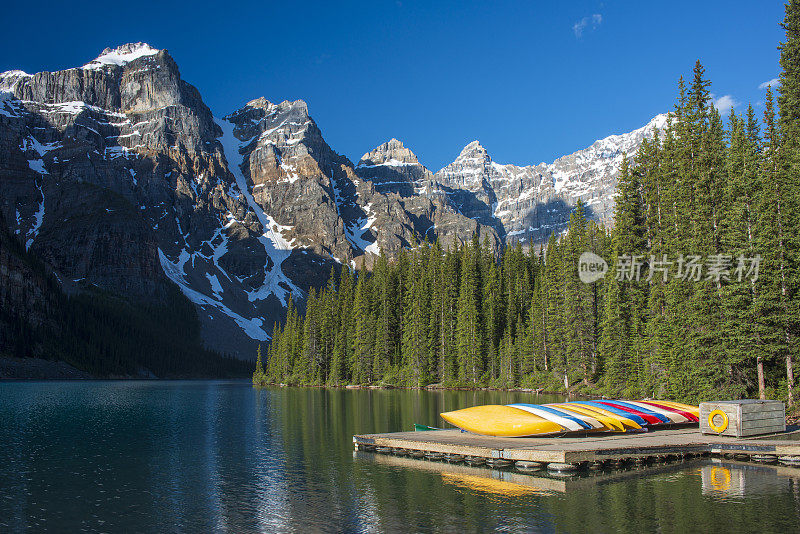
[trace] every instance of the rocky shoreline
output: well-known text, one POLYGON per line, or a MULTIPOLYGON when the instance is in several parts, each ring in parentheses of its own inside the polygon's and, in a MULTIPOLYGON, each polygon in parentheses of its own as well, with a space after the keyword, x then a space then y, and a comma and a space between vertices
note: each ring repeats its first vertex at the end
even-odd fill
POLYGON ((18 380, 22 379, 37 380, 82 380, 95 378, 94 376, 78 369, 63 361, 52 361, 35 358, 21 358, 0 356, 0 380, 18 380))

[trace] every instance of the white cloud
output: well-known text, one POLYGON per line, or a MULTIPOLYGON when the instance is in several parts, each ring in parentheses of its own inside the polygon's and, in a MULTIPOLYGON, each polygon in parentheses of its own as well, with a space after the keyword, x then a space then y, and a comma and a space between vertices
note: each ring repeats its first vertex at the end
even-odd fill
POLYGON ((580 20, 575 23, 572 28, 576 38, 581 38, 584 30, 589 26, 593 31, 601 24, 603 19, 601 14, 593 14, 590 16, 585 16, 580 20))
POLYGON ((720 115, 724 116, 728 114, 732 108, 739 106, 740 102, 735 99, 732 95, 725 95, 717 97, 713 94, 711 94, 712 101, 715 108, 719 111, 720 115))
POLYGON ((764 90, 768 87, 771 86, 773 89, 776 88, 780 85, 780 81, 779 78, 774 78, 770 80, 762 83, 758 86, 758 88, 764 90))

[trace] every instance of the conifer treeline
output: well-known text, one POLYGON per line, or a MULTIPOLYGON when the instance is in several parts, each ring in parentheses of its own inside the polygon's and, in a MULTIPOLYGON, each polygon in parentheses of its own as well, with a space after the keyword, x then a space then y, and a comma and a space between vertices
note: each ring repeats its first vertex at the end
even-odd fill
POLYGON ((698 61, 689 87, 679 81, 677 102, 664 130, 643 143, 635 158, 622 164, 612 233, 585 219, 583 205, 577 204, 564 235, 551 237, 543 253, 525 252, 517 244, 496 255, 474 240, 446 252, 436 242, 400 252, 391 263, 381 255, 371 273, 344 270, 319 293, 312 291, 302 318, 291 304, 285 324, 276 326, 263 363, 260 357, 253 381, 335 385, 348 383, 420 386, 435 383, 450 386, 542 387, 551 390, 574 389, 629 397, 650 396, 689 400, 760 395, 793 400, 793 358, 798 354, 800 258, 800 2, 793 0, 786 6, 786 43, 780 44, 782 70, 776 111, 771 89, 767 91, 762 122, 750 106, 741 118, 733 110, 724 122, 711 102, 710 85, 698 61), (578 257, 588 250, 610 261, 622 256, 641 259, 641 280, 619 280, 613 265, 602 280, 588 285, 578 279, 578 257), (693 255, 706 262, 699 278, 677 276, 693 255), (743 261, 759 257, 757 277, 750 260, 745 277, 743 261), (718 276, 708 269, 714 259, 718 276))
POLYGON ((311 291, 302 318, 290 302, 285 324, 276 326, 263 362, 267 381, 313 384, 385 383, 407 386, 423 386, 438 382, 446 386, 539 386, 552 372, 561 386, 564 376, 592 380, 598 373, 597 349, 603 283, 592 286, 579 282, 577 269, 565 269, 562 265, 576 265, 579 254, 588 247, 602 255, 609 250, 610 240, 605 230, 586 220, 580 205, 571 216, 571 230, 560 242, 553 237, 544 257, 516 246, 507 248, 498 259, 486 242, 482 247, 476 238, 462 246, 444 252, 437 242, 401 251, 391 263, 384 255, 378 258, 371 273, 342 270, 339 278, 332 274, 328 287, 319 292, 311 291))

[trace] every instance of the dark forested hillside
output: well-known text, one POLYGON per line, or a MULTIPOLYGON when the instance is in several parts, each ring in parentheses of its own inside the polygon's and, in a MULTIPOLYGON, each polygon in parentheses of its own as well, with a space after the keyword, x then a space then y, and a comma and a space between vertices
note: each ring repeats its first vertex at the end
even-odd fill
POLYGON ((164 298, 162 303, 150 305, 132 302, 106 291, 90 287, 71 297, 62 293, 60 286, 39 259, 26 251, 16 238, 9 233, 0 213, 0 356, 29 357, 64 362, 98 377, 209 377, 246 376, 249 365, 239 360, 223 357, 204 348, 200 340, 199 325, 194 307, 175 287, 164 283, 164 298))
POLYGON ((766 396, 794 400, 793 358, 798 354, 800 260, 800 2, 792 1, 786 7, 786 42, 780 45, 781 75, 777 103, 770 89, 760 118, 753 107, 723 119, 713 105, 703 65, 696 63, 689 83, 679 80, 677 100, 663 132, 643 144, 634 160, 622 162, 613 229, 609 233, 586 219, 581 203, 574 209, 567 232, 552 236, 543 254, 524 252, 517 245, 496 255, 476 240, 447 250, 427 242, 402 253, 390 264, 382 256, 371 273, 344 271, 321 292, 311 292, 304 317, 291 308, 285 324, 279 325, 254 375, 254 381, 312 384, 368 383, 419 386, 435 383, 452 386, 542 387, 551 390, 577 389, 611 395, 668 397, 693 401, 714 397, 766 396), (577 261, 584 251, 593 251, 611 264, 604 278, 591 284, 580 281, 577 261))

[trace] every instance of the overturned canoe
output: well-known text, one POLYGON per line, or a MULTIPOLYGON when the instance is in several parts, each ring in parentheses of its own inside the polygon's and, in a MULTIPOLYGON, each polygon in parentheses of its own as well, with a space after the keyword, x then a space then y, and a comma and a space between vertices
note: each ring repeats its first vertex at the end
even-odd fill
POLYGON ((444 420, 461 429, 478 434, 494 436, 513 437, 560 435, 567 433, 598 432, 623 432, 661 425, 697 423, 699 419, 699 407, 668 401, 655 401, 598 400, 548 404, 533 404, 519 403, 508 405, 483 405, 440 414, 444 420))

